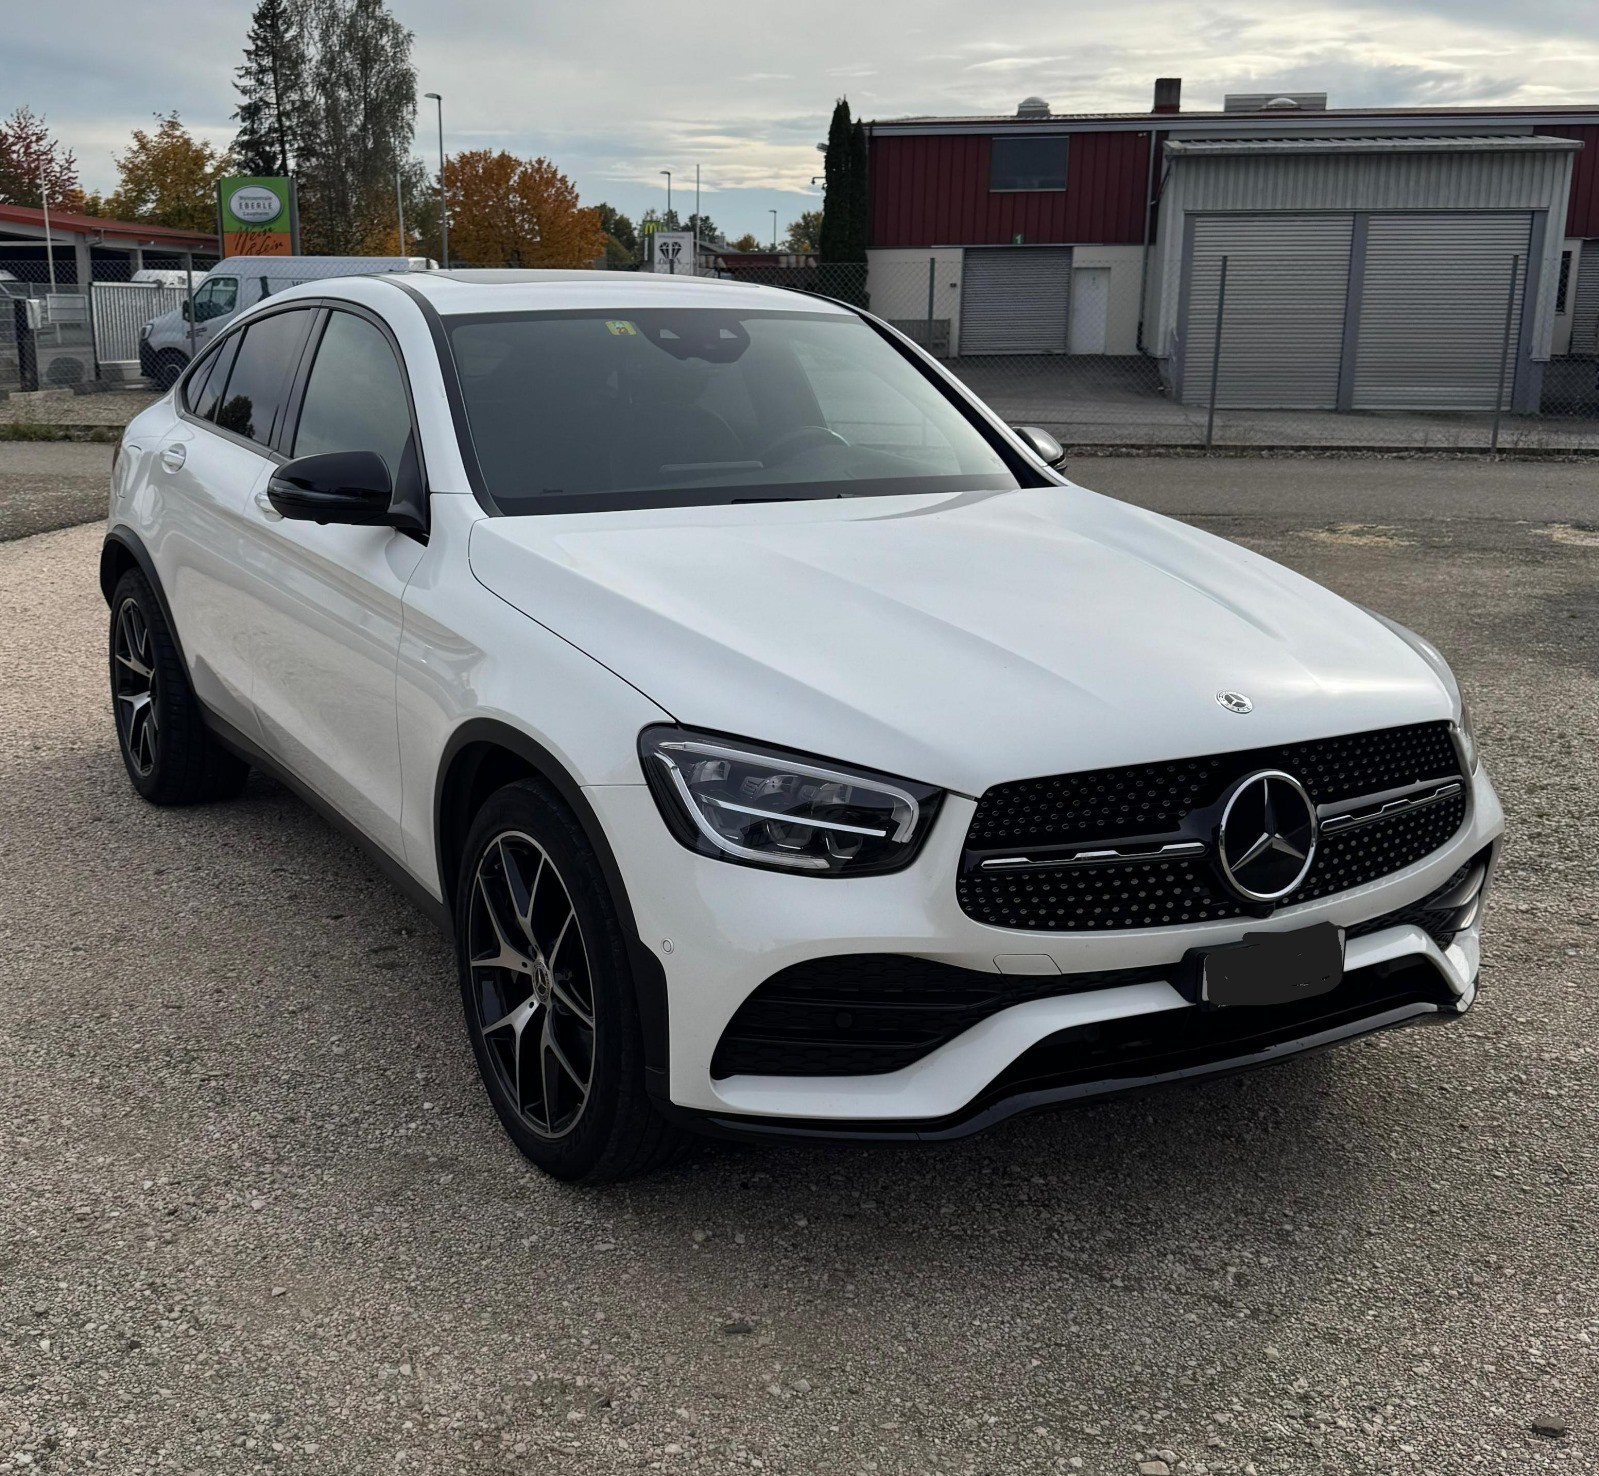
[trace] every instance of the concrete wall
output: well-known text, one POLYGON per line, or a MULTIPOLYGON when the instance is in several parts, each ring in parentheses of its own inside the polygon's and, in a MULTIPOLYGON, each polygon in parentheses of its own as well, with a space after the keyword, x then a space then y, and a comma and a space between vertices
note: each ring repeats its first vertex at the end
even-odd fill
POLYGON ((958 355, 962 257, 962 248, 899 248, 868 251, 868 302, 872 313, 888 320, 924 320, 927 315, 929 258, 934 261, 934 318, 950 320, 950 353, 958 355))

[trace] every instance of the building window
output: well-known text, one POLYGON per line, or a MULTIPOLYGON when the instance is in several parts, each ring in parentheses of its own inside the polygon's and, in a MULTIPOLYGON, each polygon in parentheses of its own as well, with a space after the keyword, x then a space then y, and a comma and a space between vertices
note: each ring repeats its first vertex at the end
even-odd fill
POLYGON ((1064 190, 1066 186, 1068 136, 1023 135, 991 138, 990 187, 991 191, 1017 191, 1064 190))
POLYGON ((1573 251, 1562 251, 1559 269, 1555 311, 1556 315, 1564 315, 1568 310, 1568 298, 1573 258, 1573 251))

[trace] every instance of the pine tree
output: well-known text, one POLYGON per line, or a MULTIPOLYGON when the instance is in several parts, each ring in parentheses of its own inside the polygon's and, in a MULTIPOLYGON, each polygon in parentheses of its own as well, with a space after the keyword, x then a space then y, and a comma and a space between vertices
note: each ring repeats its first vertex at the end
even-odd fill
POLYGON ((236 69, 236 87, 242 101, 233 116, 241 125, 232 148, 240 169, 246 174, 271 176, 292 174, 297 161, 298 133, 304 101, 304 47, 300 5, 291 0, 261 0, 253 14, 242 65, 236 69))
POLYGON ((852 123, 847 99, 839 99, 835 106, 829 131, 824 170, 824 208, 818 248, 820 260, 827 263, 852 260, 849 254, 854 235, 851 217, 853 202, 849 179, 852 154, 851 145, 852 123))
POLYGON ((849 205, 849 236, 846 255, 841 259, 865 264, 869 233, 868 142, 864 124, 857 118, 850 131, 849 168, 847 186, 849 205))

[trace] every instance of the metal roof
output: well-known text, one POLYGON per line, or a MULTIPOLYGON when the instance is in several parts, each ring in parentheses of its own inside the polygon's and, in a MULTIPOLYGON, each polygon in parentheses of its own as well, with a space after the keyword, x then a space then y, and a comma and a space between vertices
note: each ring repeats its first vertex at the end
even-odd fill
POLYGON ((1364 136, 1340 137, 1167 140, 1165 150, 1171 156, 1215 156, 1350 153, 1407 153, 1576 152, 1584 146, 1577 140, 1542 135, 1518 134, 1510 135, 1364 136))
POLYGON ((1220 125, 1232 132, 1335 131, 1340 127, 1413 129, 1418 125, 1458 128, 1472 124, 1528 128, 1539 125, 1599 124, 1599 103, 1581 106, 1574 105, 1434 108, 1356 108, 1237 112, 1188 110, 1159 113, 1145 110, 1098 112, 1056 112, 1044 118, 1019 117, 1014 113, 975 116, 913 115, 867 121, 868 131, 886 136, 932 133, 981 133, 1001 130, 1034 133, 1089 128, 1115 130, 1127 128, 1167 132, 1212 131, 1220 125))
MULTIPOLYGON (((127 222, 52 208, 48 217, 51 232, 58 235, 90 238, 88 244, 106 244, 120 247, 147 246, 168 250, 215 253, 218 241, 214 232, 193 232, 139 222, 127 222)), ((42 239, 46 213, 41 208, 0 203, 0 233, 8 226, 27 228, 30 237, 36 233, 42 239)))

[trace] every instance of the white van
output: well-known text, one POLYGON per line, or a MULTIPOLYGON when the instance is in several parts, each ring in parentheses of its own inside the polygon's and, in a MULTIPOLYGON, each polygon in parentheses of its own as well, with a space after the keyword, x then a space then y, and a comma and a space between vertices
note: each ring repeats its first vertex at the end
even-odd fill
POLYGON ((268 296, 303 282, 324 278, 432 270, 437 264, 428 258, 380 257, 281 256, 225 258, 198 280, 194 291, 192 336, 188 301, 152 319, 142 331, 139 356, 142 374, 165 388, 173 384, 194 355, 201 351, 233 317, 268 296))

